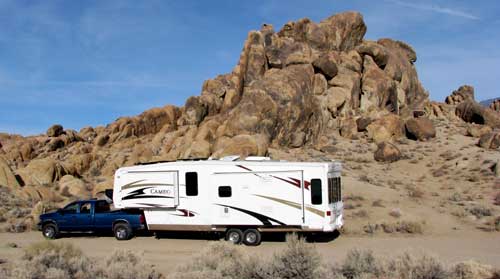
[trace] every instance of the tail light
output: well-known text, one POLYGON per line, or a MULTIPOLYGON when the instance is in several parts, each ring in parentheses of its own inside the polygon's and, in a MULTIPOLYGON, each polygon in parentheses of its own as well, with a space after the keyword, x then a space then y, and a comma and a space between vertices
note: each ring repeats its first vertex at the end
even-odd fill
POLYGON ((140 215, 140 216, 139 220, 141 224, 145 224, 145 219, 144 215, 140 215))
POLYGON ((326 216, 331 216, 331 211, 326 211, 326 216))

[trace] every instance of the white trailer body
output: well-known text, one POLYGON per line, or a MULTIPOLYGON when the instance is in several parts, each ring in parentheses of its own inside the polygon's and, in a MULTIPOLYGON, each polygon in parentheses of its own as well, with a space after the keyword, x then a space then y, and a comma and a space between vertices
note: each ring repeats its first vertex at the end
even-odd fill
POLYGON ((306 231, 331 232, 343 226, 343 208, 340 179, 341 167, 339 162, 319 163, 261 161, 230 161, 207 160, 203 161, 182 161, 133 166, 118 169, 115 174, 113 197, 114 207, 119 208, 141 208, 144 212, 148 229, 155 231, 163 230, 176 231, 224 231, 230 228, 254 228, 260 231, 306 231))

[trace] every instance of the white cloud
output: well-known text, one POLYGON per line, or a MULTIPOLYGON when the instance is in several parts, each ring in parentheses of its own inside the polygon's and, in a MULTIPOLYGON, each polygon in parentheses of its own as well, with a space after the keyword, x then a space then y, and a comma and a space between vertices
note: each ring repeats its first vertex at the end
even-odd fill
POLYGON ((481 19, 479 17, 469 13, 462 11, 446 7, 441 7, 443 6, 429 4, 419 3, 410 3, 398 0, 385 0, 386 2, 390 2, 400 6, 412 8, 422 10, 430 11, 438 13, 445 14, 453 16, 460 17, 473 20, 477 20, 481 19))

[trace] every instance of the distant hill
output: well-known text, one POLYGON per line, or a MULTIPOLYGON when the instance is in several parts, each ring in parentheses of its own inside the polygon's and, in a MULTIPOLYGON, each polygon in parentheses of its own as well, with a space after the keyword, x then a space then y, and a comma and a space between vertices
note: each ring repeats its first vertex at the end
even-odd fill
POLYGON ((492 102, 498 99, 500 99, 500 97, 495 97, 497 98, 493 98, 482 101, 479 103, 482 104, 484 106, 488 107, 492 102))

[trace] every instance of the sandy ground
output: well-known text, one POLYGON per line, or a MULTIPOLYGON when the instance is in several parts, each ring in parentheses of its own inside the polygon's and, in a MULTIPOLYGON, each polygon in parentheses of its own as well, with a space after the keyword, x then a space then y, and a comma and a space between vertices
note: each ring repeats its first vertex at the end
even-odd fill
MULTIPOLYGON (((425 251, 439 257, 447 263, 451 263, 471 259, 500 268, 500 234, 479 232, 457 232, 443 236, 379 236, 375 237, 341 236, 329 242, 313 244, 323 256, 325 261, 339 261, 343 259, 349 250, 356 248, 371 249, 378 255, 389 256, 408 251, 416 252, 425 251)), ((156 266, 159 271, 166 274, 174 268, 186 262, 201 249, 205 247, 212 241, 202 237, 196 239, 179 236, 170 236, 157 239, 151 236, 136 237, 129 241, 117 241, 111 236, 98 236, 82 235, 62 238, 54 241, 70 242, 79 247, 88 255, 99 258, 104 257, 111 251, 115 249, 128 249, 143 252, 145 261, 156 266)), ((0 233, 0 259, 10 260, 21 257, 23 248, 34 242, 44 241, 40 232, 29 232, 20 234, 0 233), (17 244, 20 248, 10 248, 7 244, 12 242, 17 244)), ((285 243, 278 239, 269 239, 257 247, 244 247, 249 253, 267 256, 285 247, 285 243)))

